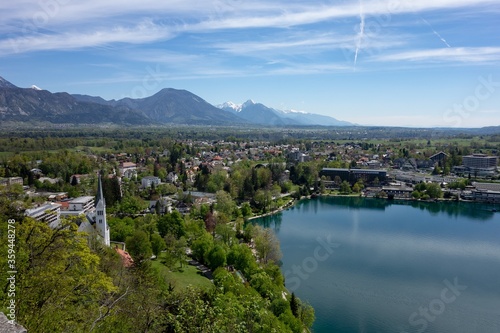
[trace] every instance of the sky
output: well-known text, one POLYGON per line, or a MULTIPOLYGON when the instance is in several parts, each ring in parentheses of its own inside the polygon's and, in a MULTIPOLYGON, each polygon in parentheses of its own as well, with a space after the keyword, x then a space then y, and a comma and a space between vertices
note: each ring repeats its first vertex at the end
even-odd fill
POLYGON ((242 103, 249 99, 277 109, 291 109, 326 115, 363 125, 427 127, 476 127, 500 125, 500 2, 496 0, 313 0, 306 1, 286 0, 163 0, 124 1, 120 0, 17 0, 0 2, 0 76, 20 87, 35 85, 52 92, 64 91, 116 99, 125 97, 140 98, 152 95, 164 88, 186 89, 215 105, 228 101, 242 103))

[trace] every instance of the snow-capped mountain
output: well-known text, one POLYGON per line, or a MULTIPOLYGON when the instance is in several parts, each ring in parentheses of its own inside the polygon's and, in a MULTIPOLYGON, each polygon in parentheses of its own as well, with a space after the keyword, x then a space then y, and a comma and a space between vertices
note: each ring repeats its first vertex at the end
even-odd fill
POLYGON ((44 90, 35 85, 32 85, 31 88, 32 89, 39 91, 44 90))
POLYGON ((277 125, 307 125, 312 126, 316 125, 327 126, 353 126, 354 124, 344 121, 338 120, 332 117, 310 113, 304 111, 290 110, 280 110, 268 107, 260 103, 256 103, 252 100, 249 100, 244 103, 238 104, 231 102, 226 102, 217 106, 219 108, 237 115, 251 123, 257 124, 274 126, 277 125))

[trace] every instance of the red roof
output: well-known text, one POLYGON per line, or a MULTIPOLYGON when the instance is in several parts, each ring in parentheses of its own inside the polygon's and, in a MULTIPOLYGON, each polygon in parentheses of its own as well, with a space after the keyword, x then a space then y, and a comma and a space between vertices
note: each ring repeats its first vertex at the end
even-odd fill
POLYGON ((117 247, 115 249, 117 253, 121 256, 122 260, 122 263, 124 267, 130 267, 132 266, 134 262, 132 258, 129 253, 117 247))

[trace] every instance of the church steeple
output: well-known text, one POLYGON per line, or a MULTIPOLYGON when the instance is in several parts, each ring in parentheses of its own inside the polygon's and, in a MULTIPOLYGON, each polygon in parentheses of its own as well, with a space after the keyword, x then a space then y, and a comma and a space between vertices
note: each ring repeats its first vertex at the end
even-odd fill
POLYGON ((102 184, 101 175, 99 172, 98 179, 98 187, 96 197, 94 203, 94 205, 96 208, 100 200, 103 200, 103 204, 105 205, 105 200, 103 195, 102 184))

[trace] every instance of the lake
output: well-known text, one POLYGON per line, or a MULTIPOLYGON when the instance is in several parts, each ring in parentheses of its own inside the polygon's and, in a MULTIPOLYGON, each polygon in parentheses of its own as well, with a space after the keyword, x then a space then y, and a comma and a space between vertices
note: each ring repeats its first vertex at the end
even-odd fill
POLYGON ((312 330, 316 333, 393 332, 467 333, 478 332, 483 333, 500 332, 500 214, 492 211, 500 207, 468 203, 448 202, 432 203, 346 197, 327 197, 301 201, 293 208, 269 217, 259 219, 254 222, 276 230, 283 254, 282 271, 286 279, 286 286, 304 301, 308 301, 316 310, 316 320, 312 330))

